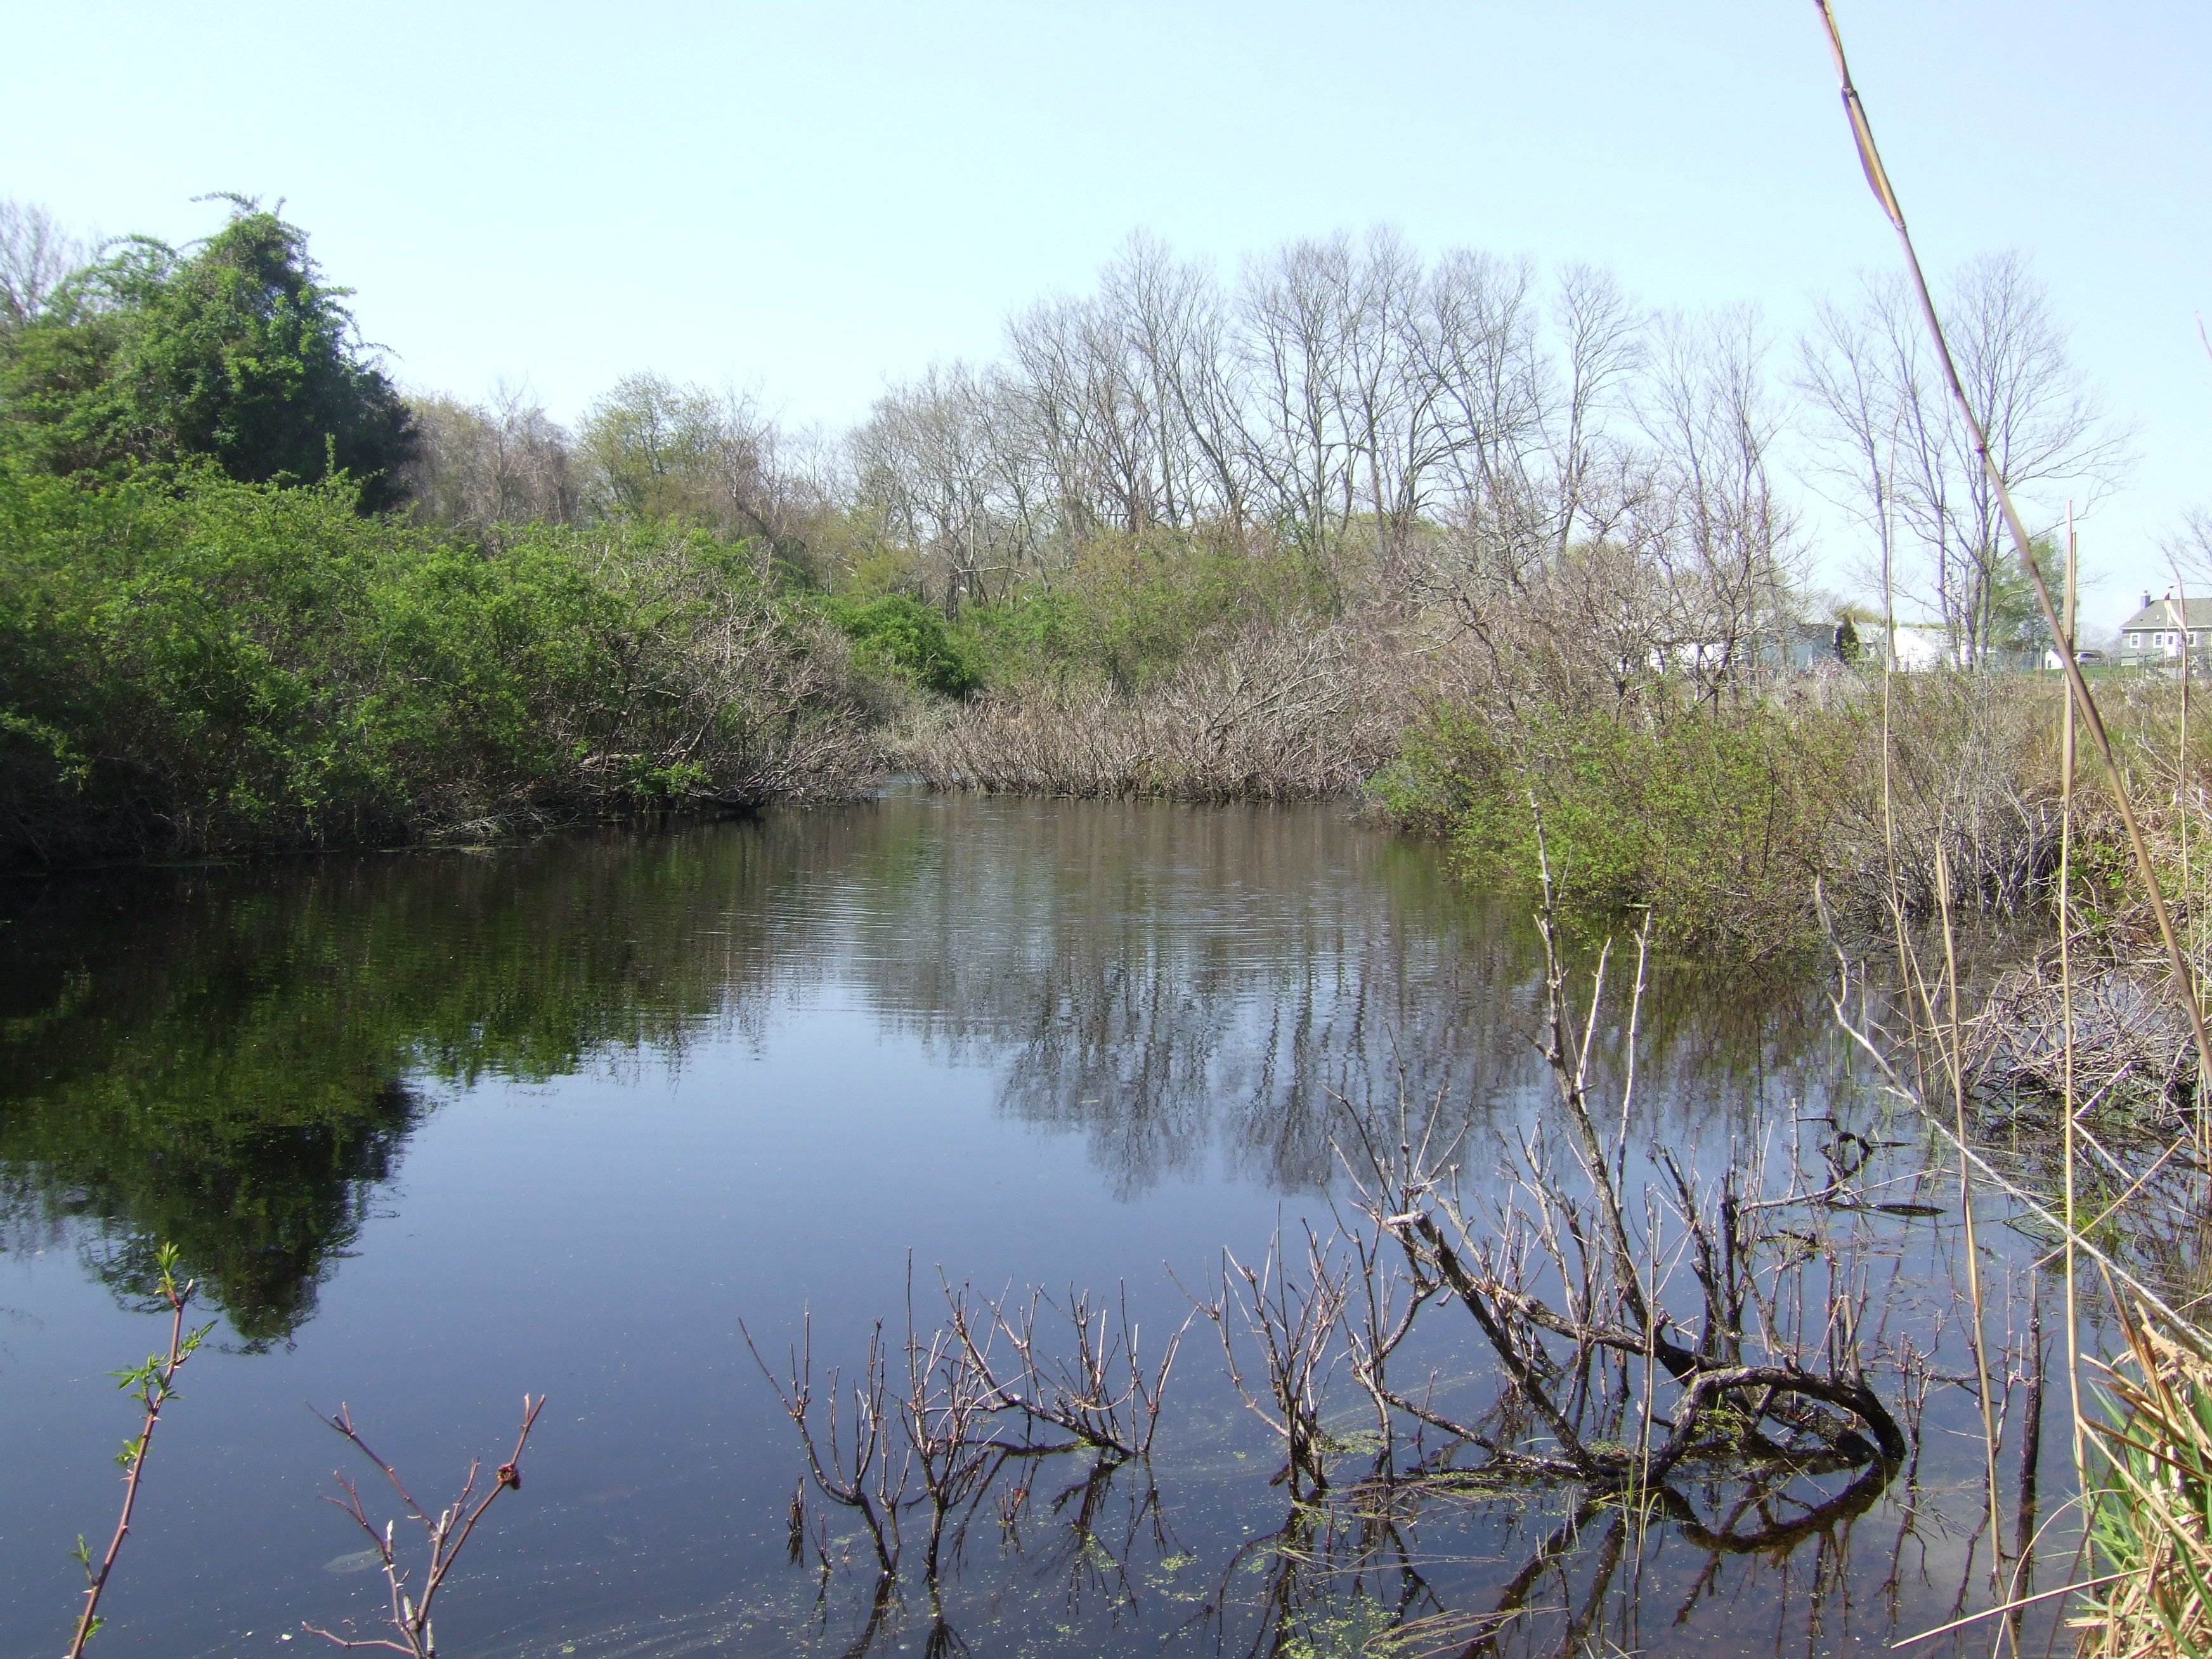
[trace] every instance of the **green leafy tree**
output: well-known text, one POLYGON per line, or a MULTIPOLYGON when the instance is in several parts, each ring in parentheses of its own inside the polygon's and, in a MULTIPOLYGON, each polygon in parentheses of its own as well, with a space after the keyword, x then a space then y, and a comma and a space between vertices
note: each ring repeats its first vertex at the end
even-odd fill
POLYGON ((205 457, 242 482, 311 481, 340 470, 362 479, 361 509, 380 511, 404 498, 401 472, 416 442, 408 410, 365 345, 343 301, 350 291, 326 284, 307 252, 307 233, 246 198, 233 198, 234 216, 217 234, 182 251, 148 238, 130 238, 61 284, 40 313, 0 345, 0 417, 9 441, 33 466, 59 473, 117 473, 137 463, 173 464, 205 457))
MULTIPOLYGON (((1998 562, 1990 586, 1990 643, 1997 649, 2045 651, 2054 644, 2032 580, 2020 559, 2008 556, 1998 562)), ((2063 604, 2065 555, 2056 537, 2047 534, 2035 538, 2030 544, 2053 599, 2063 604)))

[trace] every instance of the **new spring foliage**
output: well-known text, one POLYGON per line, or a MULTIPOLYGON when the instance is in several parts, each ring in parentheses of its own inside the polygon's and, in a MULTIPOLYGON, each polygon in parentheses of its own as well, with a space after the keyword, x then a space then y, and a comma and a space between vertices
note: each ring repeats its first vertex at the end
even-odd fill
POLYGON ((691 800, 732 804, 851 788, 866 769, 860 715, 839 678, 842 656, 761 587, 742 549, 656 523, 525 529, 492 550, 362 514, 348 480, 289 487, 241 483, 205 465, 98 484, 0 466, 0 854, 21 862, 123 852, 181 853, 417 838, 691 800))

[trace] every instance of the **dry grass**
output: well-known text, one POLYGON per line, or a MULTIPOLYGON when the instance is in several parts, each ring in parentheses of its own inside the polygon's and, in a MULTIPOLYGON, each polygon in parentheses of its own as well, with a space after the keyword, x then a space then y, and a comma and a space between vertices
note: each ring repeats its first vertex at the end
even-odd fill
POLYGON ((1394 756, 1415 702, 1410 672, 1420 659, 1419 643, 1339 623, 1243 628, 1200 646, 1160 681, 1127 695, 1102 684, 1042 679, 951 709, 921 714, 891 741, 895 756, 933 787, 1079 797, 1153 797, 1191 800, 1285 800, 1350 795, 1394 756))

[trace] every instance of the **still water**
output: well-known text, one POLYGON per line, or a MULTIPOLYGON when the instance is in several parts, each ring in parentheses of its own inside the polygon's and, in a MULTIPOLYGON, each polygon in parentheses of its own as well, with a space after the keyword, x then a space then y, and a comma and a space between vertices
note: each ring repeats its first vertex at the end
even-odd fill
MULTIPOLYGON (((1875 1368, 1886 1394, 1926 1392, 1911 1467, 1830 1513, 1850 1472, 1718 1504, 1704 1529, 1582 1512, 1557 1493, 1431 1502, 1374 1550, 1375 1520, 1290 1510, 1278 1440, 1236 1397, 1211 1327, 1185 1337, 1149 1470, 1047 1461, 985 1498, 933 1599, 910 1576, 878 1605, 851 1518, 812 1502, 804 1561, 787 1559, 800 1445, 739 1332, 779 1364, 810 1313, 817 1369, 858 1364, 872 1324, 935 1326, 950 1283, 1122 1296, 1151 1352, 1182 1324, 1224 1249, 1257 1262, 1279 1230, 1329 1231, 1346 1195, 1331 1143, 1347 1102, 1447 1101, 1483 1145, 1556 1133, 1534 1032, 1541 966, 1524 907, 1454 890, 1425 851, 1354 823, 1338 808, 1192 808, 900 796, 655 836, 586 835, 496 852, 384 854, 16 883, 0 894, 0 1650, 60 1652, 82 1586, 69 1547, 108 1537, 119 1494, 112 1449, 137 1425, 108 1376, 162 1338, 146 1302, 154 1245, 173 1241, 218 1322, 164 1420, 94 1650, 185 1656, 291 1650, 305 1620, 374 1635, 384 1590, 349 1519, 324 1501, 349 1452, 313 1414, 346 1404, 372 1443, 442 1502, 474 1455, 505 1452, 525 1391, 550 1395, 518 1492, 504 1495, 441 1595, 436 1634, 446 1655, 1287 1652, 1864 1652, 1988 1602, 1978 1413, 1960 1389, 1875 1368)), ((1709 1169, 1748 1146, 1792 1157, 1814 1119, 1875 1126, 1879 1109, 1812 981, 1729 984, 1659 973, 1637 1028, 1636 1133, 1709 1169)), ((1882 1217, 1863 1269, 1885 1352, 1956 1356, 1950 1222, 1882 1217)), ((1486 1369, 1472 1345, 1430 1355, 1447 1384, 1486 1369)), ((2012 1274, 1995 1318, 2024 1328, 2029 1281, 2012 1274)), ((1608 1069, 1629 1049, 1619 1008, 1595 1044, 1608 1069)), ((1925 1193, 1903 1146, 1893 1195, 1925 1193)), ((2023 1260, 2024 1245, 1996 1226, 1995 1258, 2023 1260)))

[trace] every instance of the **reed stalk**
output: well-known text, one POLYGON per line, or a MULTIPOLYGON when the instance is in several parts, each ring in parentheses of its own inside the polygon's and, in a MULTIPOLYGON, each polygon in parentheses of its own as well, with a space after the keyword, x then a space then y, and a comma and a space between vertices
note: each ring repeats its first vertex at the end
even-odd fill
MULTIPOLYGON (((2120 1480, 2116 1492, 2094 1495, 2083 1481, 2103 1557, 2131 1571, 2100 1604, 2090 1646, 2103 1653, 2203 1653, 2212 1642, 2212 1368, 2178 1357, 2198 1353, 2191 1326, 2158 1303, 2180 1342, 2159 1351, 2148 1328, 2121 1308, 2140 1381, 2132 1389, 2113 1372, 2125 1427, 2088 1422, 2081 1409, 2073 1268, 2078 1250, 2105 1259, 2080 1236, 2076 1207, 2077 1107, 2074 1097, 2069 878, 2073 746, 2076 719, 2097 752, 2193 1036, 2197 1061, 2197 1131, 2200 1150, 2212 1153, 2212 1045, 2192 971, 2104 720, 2078 661, 2069 614, 2062 619, 2014 501, 1963 386, 1903 212, 1853 80, 1830 0, 1814 0, 1838 77, 1840 94, 1867 182, 1893 229, 1948 389, 1988 480, 2056 644, 2068 687, 2062 830, 2061 924, 2064 1110, 2063 1227, 2068 1273, 2069 1381, 2074 1393, 2077 1464, 2087 1473, 2080 1444, 2085 1427, 2106 1437, 2106 1461, 2120 1480), (2173 1590, 2177 1574, 2187 1579, 2185 1594, 2173 1590)), ((2187 816, 2185 736, 2190 678, 2185 642, 2182 817, 2187 816)), ((1961 1113, 1957 1130, 1963 1169, 1972 1157, 1961 1113)), ((2069 599, 2072 598, 2073 550, 2069 508, 2069 599)))
POLYGON ((2121 1309, 2128 1352, 2106 1370, 2110 1411, 2087 1425, 2097 1436, 2112 1484, 2092 1504, 2092 1540, 2101 1565, 2115 1570, 2104 1576, 2103 1593, 2074 1624, 2084 1631, 2083 1652, 2098 1659, 2197 1659, 2212 1652, 2212 1364, 2193 1338, 2163 1334, 2121 1309))
MULTIPOLYGON (((2075 1046, 2073 998, 2071 878, 2073 848, 2075 736, 2074 705, 2070 697, 2061 700, 2061 850, 2057 899, 2059 945, 2062 1036, 2062 1145, 2065 1342, 2072 1425, 2071 1443, 2078 1492, 2088 1491, 2080 1377, 2077 1239, 2075 1046)), ((2067 510, 2064 634, 2060 648, 2070 653, 2074 648, 2078 586, 2078 550, 2070 500, 2067 510)))
MULTIPOLYGON (((2177 830, 2183 902, 2190 902, 2194 892, 2191 858, 2190 823, 2193 802, 2190 775, 2189 737, 2193 672, 2193 633, 2189 623, 2186 584, 2177 559, 2168 564, 2173 577, 2173 598, 2170 604, 2181 641, 2181 698, 2174 782, 2177 830)), ((2197 1057, 2197 1098, 2203 1103, 2212 1088, 2212 1056, 2200 1048, 2197 1057)), ((2199 1154, 2212 1163, 2212 1111, 2199 1111, 2199 1154)))
MULTIPOLYGON (((2212 1365, 2201 1330, 2182 1315, 2201 1305, 2201 1298, 2176 1311, 2137 1291, 2133 1306, 2112 1296, 2126 1349, 2105 1371, 2107 1411, 2093 1418, 2075 1393, 2076 1454, 2098 1565, 2109 1570, 2081 1588, 2100 1591, 2071 1623, 2083 1632, 2081 1652, 2099 1659, 2197 1659, 2212 1652, 2212 1365), (2096 1486, 2082 1443, 2092 1437, 2100 1456, 2096 1486)), ((2172 604, 2183 646, 2182 697, 2175 777, 2175 805, 2184 891, 2194 896, 2189 819, 2203 805, 2191 781, 2188 744, 2193 673, 2185 585, 2177 562, 2172 604)), ((2073 1192, 2075 1146, 2069 1029, 2066 1158, 2069 1269, 2076 1252, 2073 1192)), ((2212 1146, 2212 1118, 2205 1110, 2212 1060, 2199 1041, 2196 1142, 2201 1157, 2212 1146)), ((2062 934, 2062 993, 2070 992, 2070 959, 2062 934)), ((2209 356, 2212 350, 2200 313, 2197 322, 2209 356)), ((2203 949, 2202 919, 2195 942, 2203 949)))
MULTIPOLYGON (((1996 1461, 1997 1440, 1985 1330, 1985 1296, 1981 1272, 1970 1163, 1963 1155, 1959 1162, 1960 1200, 1971 1316, 1970 1343, 1976 1367, 1977 1390, 1984 1431, 1986 1494, 1990 1528, 1992 1583, 1997 1583, 2003 1562, 2002 1522, 1996 1461)), ((1936 870, 1944 951, 1946 1012, 1949 1028, 1946 1054, 1958 1139, 1962 1148, 1967 1142, 1963 1031, 1960 1011, 1956 950, 1948 857, 1938 855, 1936 870)))
MULTIPOLYGON (((2191 967, 2184 951, 2127 786, 2097 702, 2089 690, 2005 477, 1990 452, 1988 438, 1964 387, 1902 210, 1881 156, 1863 101, 1852 81, 1841 36, 1829 0, 1815 0, 1839 79, 1841 94, 1868 184, 1899 237, 1906 268, 1948 388, 1984 475, 1989 479, 2052 638, 2063 641, 2059 652, 2070 696, 2107 775, 2111 793, 2191 1028, 2201 1064, 2212 1048, 2191 967)), ((2199 1096, 2199 1115, 2212 1111, 2212 1104, 2199 1096)))

